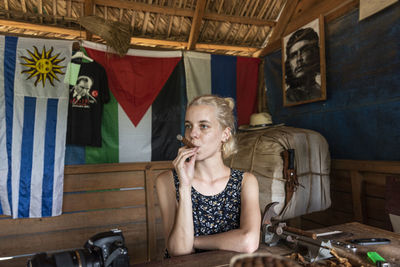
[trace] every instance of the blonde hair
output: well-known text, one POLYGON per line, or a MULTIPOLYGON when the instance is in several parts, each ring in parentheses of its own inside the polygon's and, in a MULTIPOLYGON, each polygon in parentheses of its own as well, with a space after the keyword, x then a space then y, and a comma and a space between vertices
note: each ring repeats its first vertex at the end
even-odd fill
POLYGON ((203 95, 195 98, 189 103, 188 108, 192 106, 199 105, 207 105, 215 107, 216 111, 216 117, 222 128, 224 129, 228 127, 231 129, 230 133, 231 133, 227 141, 223 143, 221 148, 223 160, 229 157, 237 152, 237 146, 235 136, 235 118, 233 114, 233 110, 235 106, 234 99, 229 97, 225 98, 219 96, 213 95, 203 95))

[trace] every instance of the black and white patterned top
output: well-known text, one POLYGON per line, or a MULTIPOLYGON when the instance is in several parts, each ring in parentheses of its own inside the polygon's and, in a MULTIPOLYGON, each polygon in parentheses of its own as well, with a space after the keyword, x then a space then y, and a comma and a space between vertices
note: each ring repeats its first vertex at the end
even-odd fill
MULTIPOLYGON (((243 177, 243 172, 235 169, 231 169, 231 174, 228 183, 223 191, 213 196, 206 196, 201 194, 192 187, 191 192, 193 214, 194 232, 195 236, 209 235, 228 231, 230 230, 239 228, 240 224, 241 198, 241 189, 243 177)), ((176 191, 176 197, 179 202, 179 180, 177 174, 174 169, 173 174, 176 191)))

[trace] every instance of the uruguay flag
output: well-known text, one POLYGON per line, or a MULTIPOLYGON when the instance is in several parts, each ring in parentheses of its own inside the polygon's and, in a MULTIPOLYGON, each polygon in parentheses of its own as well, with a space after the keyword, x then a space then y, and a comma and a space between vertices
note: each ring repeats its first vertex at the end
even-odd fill
POLYGON ((238 125, 249 124, 250 115, 256 111, 256 105, 258 82, 258 75, 260 59, 256 58, 239 57, 220 55, 214 55, 203 53, 188 51, 184 53, 184 59, 186 79, 187 94, 188 102, 197 96, 207 94, 215 94, 224 97, 232 97, 236 103, 236 112, 238 125))
POLYGON ((12 215, 12 218, 53 216, 60 215, 62 211, 63 183, 66 129, 68 109, 68 86, 64 82, 66 67, 70 60, 72 49, 72 41, 50 40, 1 36, 0 41, 0 158, 1 165, 0 170, 0 214, 12 215))
POLYGON ((108 51, 107 47, 101 44, 85 41, 83 45, 88 55, 103 66, 106 71, 110 90, 111 101, 104 105, 102 124, 102 148, 70 146, 67 147, 66 164, 81 164, 127 162, 142 162, 162 160, 171 160, 175 157, 180 144, 176 139, 176 135, 181 132, 186 97, 184 85, 184 72, 181 51, 156 51, 129 49, 127 55, 121 57, 108 51))

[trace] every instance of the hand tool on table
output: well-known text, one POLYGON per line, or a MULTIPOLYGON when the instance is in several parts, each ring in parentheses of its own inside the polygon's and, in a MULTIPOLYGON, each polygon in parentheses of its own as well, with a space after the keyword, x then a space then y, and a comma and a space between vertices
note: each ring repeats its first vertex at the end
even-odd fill
POLYGON ((356 239, 348 240, 352 243, 359 245, 364 245, 362 246, 371 245, 377 245, 386 244, 390 244, 390 240, 385 238, 359 238, 361 239, 356 239))
MULTIPOLYGON (((368 266, 360 262, 355 253, 357 249, 354 245, 349 243, 326 239, 323 233, 318 234, 287 226, 286 223, 272 220, 277 216, 274 208, 279 202, 273 202, 265 206, 262 219, 262 242, 269 246, 275 246, 282 240, 294 245, 299 250, 301 248, 305 249, 304 259, 310 263, 329 258, 338 256, 347 258, 352 264, 368 266)), ((332 231, 327 233, 331 235, 332 231)))
POLYGON ((355 245, 340 241, 332 240, 330 240, 332 245, 334 246, 343 248, 350 251, 355 252, 357 251, 357 247, 355 245))
POLYGON ((287 226, 286 223, 280 222, 273 223, 272 218, 277 216, 274 208, 279 202, 272 202, 265 207, 263 215, 262 224, 262 240, 265 244, 269 246, 273 246, 277 245, 280 240, 284 240, 290 243, 292 243, 300 247, 305 247, 307 252, 304 256, 305 260, 312 263, 316 261, 329 258, 334 256, 330 252, 332 246, 330 240, 325 240, 318 238, 316 234, 309 232, 296 228, 287 226))

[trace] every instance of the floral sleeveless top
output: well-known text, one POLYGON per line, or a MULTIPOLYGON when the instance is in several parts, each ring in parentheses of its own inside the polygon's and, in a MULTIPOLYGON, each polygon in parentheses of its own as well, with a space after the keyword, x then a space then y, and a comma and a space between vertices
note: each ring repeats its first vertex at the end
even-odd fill
MULTIPOLYGON (((243 172, 235 169, 231 169, 231 174, 225 189, 221 192, 212 196, 206 196, 201 194, 192 187, 191 192, 193 214, 194 232, 195 236, 209 235, 228 231, 230 230, 239 228, 240 224, 241 191, 243 176, 243 172)), ((176 197, 179 202, 179 180, 177 174, 174 169, 173 174, 176 191, 176 197)))

